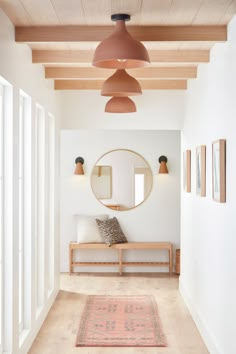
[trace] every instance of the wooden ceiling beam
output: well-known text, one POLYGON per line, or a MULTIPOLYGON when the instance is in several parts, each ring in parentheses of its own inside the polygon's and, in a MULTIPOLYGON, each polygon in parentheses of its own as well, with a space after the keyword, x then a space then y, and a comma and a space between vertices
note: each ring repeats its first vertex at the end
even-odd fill
MULTIPOLYGON (((93 50, 32 50, 32 62, 34 63, 55 64, 62 63, 66 64, 71 63, 91 63, 93 58, 93 50)), ((209 50, 149 50, 150 59, 152 63, 176 63, 203 63, 209 62, 210 53, 209 50)))
POLYGON ((149 55, 152 63, 158 62, 156 63, 164 62, 175 63, 208 63, 210 59, 210 51, 208 50, 153 50, 149 51, 149 55))
POLYGON ((91 63, 93 59, 93 57, 94 51, 90 50, 32 50, 32 62, 35 63, 68 63, 91 63))
MULTIPOLYGON (((45 67, 45 78, 50 79, 106 79, 114 73, 114 70, 96 68, 88 67, 45 67)), ((152 78, 150 79, 165 78, 169 78, 167 79, 176 78, 180 79, 183 78, 197 78, 197 66, 172 66, 166 67, 150 67, 137 69, 133 69, 127 70, 128 73, 137 79, 144 78, 142 79, 152 78)))
MULTIPOLYGON (((54 86, 55 90, 101 90, 104 80, 55 80, 54 82, 54 86)), ((177 90, 183 90, 187 89, 187 81, 185 80, 151 80, 145 79, 147 80, 139 80, 139 82, 143 90, 155 90, 159 89, 166 90, 164 89, 172 90, 170 89, 177 90)))
MULTIPOLYGON (((88 42, 101 41, 112 33, 114 26, 73 26, 70 25, 66 26, 19 26, 15 27, 15 38, 16 42, 77 42, 84 41, 88 42)), ((140 41, 227 41, 227 25, 212 25, 182 26, 174 26, 127 26, 128 30, 132 37, 140 41)))

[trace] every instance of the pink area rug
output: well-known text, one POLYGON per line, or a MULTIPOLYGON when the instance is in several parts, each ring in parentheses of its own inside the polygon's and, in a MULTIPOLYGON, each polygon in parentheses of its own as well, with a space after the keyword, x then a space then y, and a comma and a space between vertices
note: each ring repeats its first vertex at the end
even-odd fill
POLYGON ((88 297, 81 320, 76 342, 77 347, 85 346, 94 347, 162 347, 167 346, 165 336, 163 332, 156 303, 154 297, 145 295, 131 296, 94 296, 92 295, 88 297))

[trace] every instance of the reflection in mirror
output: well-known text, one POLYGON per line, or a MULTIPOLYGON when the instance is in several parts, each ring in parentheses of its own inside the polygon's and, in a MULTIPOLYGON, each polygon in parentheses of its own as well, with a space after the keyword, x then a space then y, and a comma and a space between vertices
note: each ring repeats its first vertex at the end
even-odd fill
POLYGON ((149 164, 138 154, 129 150, 120 149, 111 151, 103 155, 97 162, 92 170, 91 181, 92 189, 96 197, 102 204, 111 209, 118 210, 126 210, 131 209, 141 204, 149 195, 152 187, 152 174, 149 164))
POLYGON ((111 182, 112 175, 111 174, 111 170, 112 172, 111 166, 96 165, 93 169, 91 178, 91 182, 94 193, 98 199, 109 199, 112 197, 111 182))

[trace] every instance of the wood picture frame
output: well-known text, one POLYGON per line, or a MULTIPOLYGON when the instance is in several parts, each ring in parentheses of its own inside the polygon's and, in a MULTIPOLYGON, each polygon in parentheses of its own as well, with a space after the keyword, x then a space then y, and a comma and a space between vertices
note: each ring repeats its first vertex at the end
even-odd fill
POLYGON ((201 145, 196 148, 196 193, 198 196, 205 197, 206 195, 206 147, 205 145, 201 145))
POLYGON ((190 193, 191 191, 191 150, 187 150, 183 152, 183 187, 185 192, 190 193))
POLYGON ((224 139, 220 139, 215 141, 212 143, 212 195, 213 199, 217 202, 223 203, 226 202, 226 140, 224 139))

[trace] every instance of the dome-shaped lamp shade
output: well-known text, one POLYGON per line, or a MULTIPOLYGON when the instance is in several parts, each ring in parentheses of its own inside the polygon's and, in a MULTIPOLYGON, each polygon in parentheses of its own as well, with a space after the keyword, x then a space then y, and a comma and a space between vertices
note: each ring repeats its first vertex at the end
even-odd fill
POLYGON ((81 157, 77 157, 75 161, 76 165, 74 173, 76 175, 84 175, 83 165, 84 163, 84 159, 81 157))
POLYGON ((160 156, 159 159, 160 166, 159 171, 160 174, 168 174, 168 169, 166 164, 167 162, 168 161, 166 156, 160 156))
POLYGON ((101 93, 102 96, 109 96, 122 97, 138 95, 142 94, 142 90, 140 85, 138 81, 127 73, 124 69, 118 69, 115 73, 104 82, 101 93))
POLYGON ((136 106, 134 102, 128 97, 112 97, 107 103, 105 107, 105 112, 112 113, 131 113, 136 112, 136 106))
POLYGON ((116 15, 112 15, 111 19, 116 22, 116 24, 113 33, 101 42, 96 49, 95 52, 92 64, 97 67, 106 68, 112 68, 116 69, 123 68, 135 68, 147 66, 150 62, 148 53, 146 49, 142 43, 132 38, 132 37, 128 32, 126 28, 125 21, 130 19, 130 16, 125 14, 118 14, 116 15))

